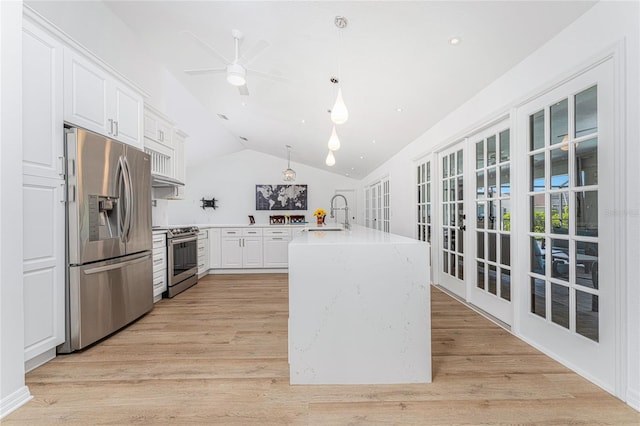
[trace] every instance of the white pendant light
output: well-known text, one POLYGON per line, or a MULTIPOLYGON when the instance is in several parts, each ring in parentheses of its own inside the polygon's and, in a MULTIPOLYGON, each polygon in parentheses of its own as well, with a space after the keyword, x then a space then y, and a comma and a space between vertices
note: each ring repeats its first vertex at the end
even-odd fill
POLYGON ((296 172, 290 167, 290 154, 291 146, 287 145, 286 145, 288 152, 288 164, 287 169, 283 170, 283 181, 290 182, 296 181, 295 180, 296 176, 296 172))
POLYGON ((348 111, 343 99, 341 91, 341 88, 339 88, 337 97, 334 105, 331 111, 331 118, 332 122, 339 125, 345 123, 348 119, 348 111))
POLYGON ((340 141, 337 135, 335 126, 334 124, 331 136, 328 142, 328 146, 329 150, 334 151, 336 151, 340 149, 340 141))
POLYGON ((334 156, 333 151, 329 150, 329 152, 326 158, 326 160, 325 162, 327 166, 334 166, 336 161, 334 156))

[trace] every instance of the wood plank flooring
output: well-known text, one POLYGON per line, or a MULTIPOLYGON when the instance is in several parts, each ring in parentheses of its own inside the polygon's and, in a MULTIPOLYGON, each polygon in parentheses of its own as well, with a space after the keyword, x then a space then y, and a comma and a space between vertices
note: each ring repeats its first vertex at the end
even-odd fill
POLYGON ((433 383, 416 385, 340 386, 290 386, 288 380, 287 347, 288 294, 286 274, 258 274, 254 275, 210 275, 176 298, 161 300, 150 313, 112 337, 80 353, 62 356, 27 374, 26 382, 35 399, 3 419, 2 424, 179 424, 266 425, 289 424, 313 425, 380 424, 388 425, 521 424, 589 424, 640 425, 640 415, 622 402, 539 352, 437 289, 432 288, 432 315, 433 383))

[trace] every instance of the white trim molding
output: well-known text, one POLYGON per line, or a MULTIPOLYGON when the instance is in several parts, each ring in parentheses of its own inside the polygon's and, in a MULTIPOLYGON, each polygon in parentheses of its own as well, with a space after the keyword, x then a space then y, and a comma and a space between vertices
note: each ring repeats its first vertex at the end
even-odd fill
POLYGON ((23 386, 7 396, 0 401, 0 420, 6 416, 20 407, 25 404, 33 398, 27 386, 23 386))

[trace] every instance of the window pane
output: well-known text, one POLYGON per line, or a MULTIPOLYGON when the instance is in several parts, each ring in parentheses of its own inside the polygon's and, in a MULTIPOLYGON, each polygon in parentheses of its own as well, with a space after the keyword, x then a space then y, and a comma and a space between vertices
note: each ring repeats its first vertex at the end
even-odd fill
POLYGON ((476 169, 480 169, 484 167, 484 140, 482 140, 476 143, 476 169))
POLYGON ((455 251, 456 249, 456 232, 455 228, 451 228, 449 231, 450 239, 449 249, 452 251, 455 251))
POLYGON ((447 273, 448 275, 449 271, 449 267, 448 262, 449 256, 447 251, 443 252, 443 272, 447 273))
POLYGON ((501 201, 501 208, 500 212, 501 220, 501 225, 500 229, 504 231, 510 231, 511 218, 510 201, 509 199, 505 199, 501 201))
POLYGON ((531 266, 530 271, 542 275, 546 275, 546 264, 543 250, 544 238, 540 237, 531 237, 531 266))
POLYGON ((485 193, 484 180, 484 171, 480 171, 476 172, 476 194, 477 198, 483 198, 485 193))
POLYGON ((576 241, 576 250, 574 262, 575 268, 576 280, 576 284, 594 289, 598 289, 598 243, 576 241))
POLYGON ((503 265, 510 266, 510 235, 503 235, 505 234, 501 235, 501 254, 500 263, 503 265))
POLYGON ((456 258, 455 254, 451 253, 450 256, 450 271, 449 273, 453 276, 455 276, 456 270, 456 258))
POLYGON ((597 132, 597 85, 575 95, 575 121, 576 137, 578 137, 597 132))
POLYGON ((453 153, 449 155, 450 164, 449 175, 452 176, 456 175, 456 168, 455 153, 453 153))
POLYGON ((501 196, 510 195, 510 165, 507 164, 500 167, 500 192, 501 196))
POLYGON ((446 179, 444 180, 443 181, 443 201, 449 201, 449 193, 448 182, 450 182, 446 179))
POLYGON ((561 149, 555 149, 551 151, 551 189, 561 189, 569 187, 568 162, 568 151, 561 149))
POLYGON ((444 204, 442 205, 443 209, 443 225, 446 226, 450 225, 449 221, 448 209, 449 211, 449 204, 444 204))
POLYGON ((496 163, 496 136, 492 136, 488 138, 487 139, 487 164, 488 166, 495 165, 496 163))
POLYGON ((477 256, 480 260, 485 258, 484 248, 485 246, 484 235, 486 235, 482 232, 477 232, 476 238, 477 242, 477 256))
POLYGON ((496 181, 496 168, 491 168, 487 170, 487 185, 488 195, 487 193, 488 198, 491 198, 497 195, 496 192, 497 192, 496 181))
POLYGON ((551 145, 557 144, 568 140, 568 100, 565 99, 550 107, 550 141, 551 145))
POLYGON ((463 174, 463 151, 461 150, 460 149, 457 153, 457 174, 463 174))
POLYGON ((492 201, 488 201, 488 215, 489 215, 487 223, 487 229, 495 230, 497 226, 496 221, 497 217, 496 216, 496 212, 497 202, 492 201))
POLYGON ((449 228, 444 228, 446 229, 443 229, 443 247, 445 250, 449 249, 448 229, 449 228))
POLYGON ((552 277, 567 281, 569 280, 569 271, 571 264, 569 256, 569 241, 562 239, 551 239, 552 251, 551 253, 552 257, 552 277))
POLYGON ((576 234, 580 236, 598 236, 598 191, 585 191, 576 193, 576 234))
POLYGON ((427 162, 426 165, 426 181, 430 181, 431 179, 431 173, 430 162, 427 162))
POLYGON ((464 265, 463 256, 458 256, 458 261, 457 263, 458 267, 457 276, 460 280, 464 280, 464 265))
POLYGON ((543 191, 545 188, 545 164, 544 153, 540 153, 530 157, 531 177, 531 181, 530 191, 543 191))
POLYGON ((569 329, 569 288, 564 286, 552 283, 551 286, 551 320, 555 323, 569 329))
MULTIPOLYGON (((458 228, 459 228, 464 225, 464 214, 463 205, 462 203, 458 203, 458 228)), ((458 252, 460 253, 464 253, 464 244, 463 231, 461 230, 459 231, 458 252)))
POLYGON ((496 234, 494 233, 488 233, 488 260, 494 262, 496 261, 496 251, 497 253, 496 244, 496 234))
POLYGON ((530 142, 530 150, 535 150, 544 147, 544 110, 542 110, 530 116, 529 130, 530 142))
POLYGON ((457 199, 459 200, 463 200, 464 198, 464 192, 463 177, 461 174, 457 179, 457 199))
POLYGON ((511 299, 511 279, 510 270, 501 269, 500 280, 500 297, 508 301, 512 300, 511 299))
POLYGON ((543 194, 539 194, 530 197, 530 222, 530 231, 538 233, 545 233, 545 198, 543 194))
POLYGON ((531 312, 544 318, 546 317, 546 304, 545 306, 546 292, 545 281, 541 279, 531 278, 531 312))
POLYGON ((477 284, 476 284, 478 288, 485 289, 485 272, 484 274, 485 268, 485 264, 482 262, 477 262, 477 284))
POLYGON ((484 229, 485 217, 485 207, 484 202, 479 202, 476 204, 477 218, 477 229, 484 229))
POLYGON ((499 134, 500 146, 500 162, 509 161, 510 159, 510 131, 508 128, 499 134))
POLYGON ((449 199, 451 201, 455 201, 456 199, 456 180, 455 178, 451 178, 449 181, 449 194, 450 192, 449 199))
POLYGON ((427 226, 427 242, 431 243, 431 226, 427 226))
POLYGON ((497 294, 497 288, 496 284, 497 280, 496 273, 496 266, 492 265, 489 265, 488 278, 488 288, 489 292, 495 295, 497 294))
POLYGON ((597 166, 598 160, 597 143, 597 139, 595 138, 575 144, 576 162, 576 186, 597 185, 598 183, 598 170, 597 166))
POLYGON ((442 158, 443 162, 443 178, 444 178, 448 177, 449 173, 449 167, 448 169, 449 161, 447 156, 446 156, 442 158))
POLYGON ((431 184, 429 183, 427 184, 426 185, 426 200, 427 202, 431 202, 431 184))
POLYGON ((426 209, 427 214, 426 218, 426 222, 430 224, 431 222, 431 204, 427 204, 426 209))
POLYGON ((597 342, 599 341, 599 320, 598 297, 599 296, 580 291, 576 291, 576 332, 588 338, 597 342))
POLYGON ((568 234, 570 216, 569 218, 569 199, 568 201, 569 193, 567 192, 551 194, 550 196, 551 208, 551 233, 560 234, 568 234))

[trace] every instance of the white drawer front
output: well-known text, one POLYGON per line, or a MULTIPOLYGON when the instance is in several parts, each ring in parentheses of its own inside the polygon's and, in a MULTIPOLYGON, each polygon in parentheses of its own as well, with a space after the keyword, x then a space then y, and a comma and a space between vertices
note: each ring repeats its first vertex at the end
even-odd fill
POLYGON ((225 236, 241 236, 242 234, 242 229, 238 228, 223 228, 222 231, 222 235, 225 236))
POLYGON ((265 236, 286 237, 290 237, 291 233, 292 232, 288 229, 278 228, 272 229, 268 228, 263 230, 263 235, 265 236))
POLYGON ((155 234, 154 233, 152 243, 153 241, 153 247, 154 249, 161 248, 165 248, 166 246, 166 233, 161 233, 159 234, 155 234))
POLYGON ((262 236, 263 234, 263 229, 261 228, 246 228, 242 229, 242 235, 245 236, 262 236))

